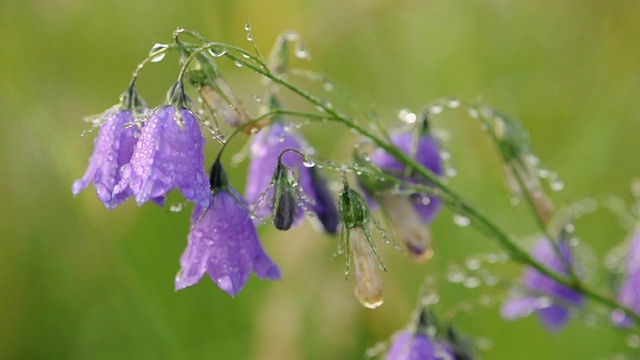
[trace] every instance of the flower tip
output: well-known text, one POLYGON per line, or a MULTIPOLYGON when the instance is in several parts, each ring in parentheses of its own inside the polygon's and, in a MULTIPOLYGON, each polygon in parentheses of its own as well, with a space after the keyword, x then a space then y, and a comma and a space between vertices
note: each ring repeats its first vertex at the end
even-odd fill
POLYGON ((233 299, 242 289, 245 283, 237 284, 233 281, 230 275, 224 275, 220 277, 215 281, 219 288, 229 294, 233 299))
POLYGON ((75 180, 72 185, 71 190, 74 196, 76 196, 88 185, 81 179, 77 179, 79 180, 75 180))
POLYGON ((408 246, 410 252, 411 258, 415 261, 419 263, 423 263, 432 258, 434 253, 432 249, 430 248, 425 249, 413 248, 408 246))

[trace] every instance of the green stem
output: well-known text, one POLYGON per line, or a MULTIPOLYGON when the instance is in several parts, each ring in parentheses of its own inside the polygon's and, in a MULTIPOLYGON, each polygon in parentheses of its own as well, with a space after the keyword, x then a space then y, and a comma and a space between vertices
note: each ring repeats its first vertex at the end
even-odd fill
POLYGON ((579 282, 576 282, 549 269, 531 257, 528 252, 524 251, 517 243, 486 216, 465 201, 462 197, 447 186, 435 175, 393 145, 384 141, 371 132, 350 119, 338 113, 319 99, 305 91, 298 88, 277 76, 273 75, 267 68, 260 68, 231 53, 224 54, 232 60, 241 64, 249 69, 270 79, 275 83, 284 87, 316 106, 331 117, 329 119, 343 124, 369 139, 400 162, 428 180, 432 184, 452 200, 456 208, 472 218, 472 224, 485 230, 492 234, 494 239, 506 250, 514 261, 531 267, 542 274, 561 284, 573 289, 591 299, 613 309, 621 309, 630 317, 635 320, 636 327, 640 325, 640 316, 630 309, 620 305, 617 301, 590 288, 579 282))

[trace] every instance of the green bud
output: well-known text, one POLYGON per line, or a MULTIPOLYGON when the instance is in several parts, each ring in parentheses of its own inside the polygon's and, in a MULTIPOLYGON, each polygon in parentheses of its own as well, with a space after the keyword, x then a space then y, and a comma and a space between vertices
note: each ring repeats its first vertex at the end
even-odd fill
POLYGON ((363 227, 370 221, 370 213, 365 199, 357 192, 346 185, 345 186, 339 195, 338 208, 340 217, 345 226, 349 229, 357 227, 363 227))

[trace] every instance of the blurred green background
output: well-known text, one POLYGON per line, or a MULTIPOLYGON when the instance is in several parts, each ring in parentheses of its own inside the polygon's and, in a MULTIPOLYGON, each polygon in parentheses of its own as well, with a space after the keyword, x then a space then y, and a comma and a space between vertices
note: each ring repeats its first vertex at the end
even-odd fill
MULTIPOLYGON (((167 42, 178 25, 199 31, 209 38, 248 47, 243 25, 250 18, 257 42, 265 53, 280 32, 297 29, 314 57, 311 63, 295 63, 327 74, 337 83, 334 93, 323 93, 319 85, 299 82, 357 116, 371 109, 391 124, 400 108, 418 110, 431 99, 453 95, 488 103, 521 120, 530 131, 533 146, 546 166, 559 172, 567 187, 552 197, 560 205, 594 195, 615 194, 629 200, 629 182, 640 173, 638 142, 640 131, 640 2, 587 0, 510 2, 498 0, 443 1, 393 0, 152 1, 4 0, 0 3, 0 84, 1 188, 3 204, 0 212, 0 359, 214 358, 219 359, 355 359, 408 323, 420 284, 428 275, 434 278, 432 289, 442 295, 436 311, 447 317, 468 305, 472 311, 458 313, 453 321, 486 349, 480 353, 485 359, 601 359, 628 352, 626 335, 610 328, 603 317, 573 321, 560 333, 548 334, 533 317, 510 323, 501 320, 496 306, 479 306, 478 299, 501 300, 505 289, 482 287, 471 290, 445 281, 448 267, 476 254, 497 251, 493 244, 471 229, 453 226, 450 212, 443 211, 433 226, 435 256, 428 264, 416 265, 388 246, 381 250, 389 271, 385 276, 386 303, 375 312, 361 308, 352 295, 353 281, 344 281, 344 260, 332 260, 336 240, 314 232, 308 224, 285 234, 266 227, 260 230, 265 248, 283 270, 283 281, 274 283, 252 278, 237 298, 231 299, 208 280, 176 294, 172 283, 187 239, 189 208, 177 213, 148 204, 139 209, 131 202, 107 212, 90 188, 74 199, 70 191, 71 182, 82 175, 92 148, 94 134, 79 136, 89 126, 80 119, 112 106, 127 85, 132 71, 155 42, 167 42)), ((459 174, 451 183, 510 231, 526 238, 536 230, 526 207, 511 208, 496 155, 480 130, 462 111, 447 111, 439 120, 451 133, 450 146, 459 174)), ((603 210, 577 221, 578 233, 600 259, 627 235, 616 217, 603 210)), ((160 64, 153 64, 141 75, 139 89, 150 105, 159 105, 177 74, 176 58, 170 55, 160 64)), ((355 138, 348 130, 335 137, 336 127, 311 125, 302 130, 324 156, 345 161, 355 138)), ((253 114, 256 106, 249 95, 259 93, 258 78, 245 70, 226 65, 226 76, 253 114)), ((513 280, 520 274, 520 266, 509 265, 489 269, 513 280)), ((229 172, 236 187, 243 190, 245 162, 229 172)), ((595 285, 606 286, 606 278, 591 259, 595 285)), ((210 140, 207 156, 212 161, 216 148, 210 140)), ((180 201, 174 194, 168 203, 180 201)))

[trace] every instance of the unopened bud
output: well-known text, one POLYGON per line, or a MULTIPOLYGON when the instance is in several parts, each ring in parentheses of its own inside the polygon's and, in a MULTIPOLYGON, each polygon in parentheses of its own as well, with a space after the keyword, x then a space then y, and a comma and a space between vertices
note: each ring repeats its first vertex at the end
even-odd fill
POLYGON ((413 258, 417 261, 424 261, 430 258, 434 254, 430 248, 431 240, 431 236, 427 227, 422 221, 409 198, 403 196, 384 193, 379 198, 380 204, 394 226, 397 237, 405 244, 413 258))
POLYGON ((369 210, 365 200, 359 193, 347 186, 345 186, 339 196, 338 209, 341 220, 348 229, 365 226, 369 222, 370 216, 369 210))
POLYGON ((360 301, 362 305, 370 309, 378 308, 383 302, 383 290, 381 277, 377 270, 378 264, 378 260, 373 250, 372 246, 368 242, 366 234, 362 228, 356 227, 349 231, 349 245, 355 268, 354 274, 356 285, 354 292, 356 298, 360 301))
POLYGON ((274 183, 275 181, 273 200, 273 223, 276 228, 280 230, 286 230, 290 229, 297 217, 298 211, 298 205, 294 194, 294 190, 290 182, 288 175, 288 169, 279 161, 274 174, 274 183))

